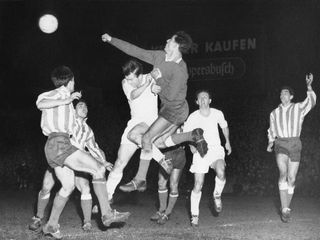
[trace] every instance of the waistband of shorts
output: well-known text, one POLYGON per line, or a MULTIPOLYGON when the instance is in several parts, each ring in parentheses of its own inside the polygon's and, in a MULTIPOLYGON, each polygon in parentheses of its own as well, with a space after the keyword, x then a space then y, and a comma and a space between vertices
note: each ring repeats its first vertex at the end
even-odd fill
POLYGON ((49 139, 55 137, 60 136, 64 136, 70 138, 70 135, 68 133, 58 132, 53 132, 49 134, 48 137, 49 139))
POLYGON ((300 140, 300 137, 280 137, 282 138, 279 137, 275 139, 282 141, 281 140, 289 141, 287 140, 300 140))

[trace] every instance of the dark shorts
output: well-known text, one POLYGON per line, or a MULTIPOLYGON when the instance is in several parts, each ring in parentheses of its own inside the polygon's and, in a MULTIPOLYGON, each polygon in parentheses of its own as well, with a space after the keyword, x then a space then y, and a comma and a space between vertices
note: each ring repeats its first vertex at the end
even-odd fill
POLYGON ((292 137, 294 138, 277 138, 275 141, 275 145, 274 150, 276 155, 280 153, 283 154, 287 155, 291 160, 293 162, 299 162, 301 158, 301 152, 302 146, 300 138, 296 137, 292 137))
POLYGON ((171 149, 170 147, 165 153, 164 152, 166 159, 171 159, 173 166, 174 169, 183 169, 185 165, 186 161, 186 157, 184 148, 181 146, 171 149))
POLYGON ((189 109, 188 104, 186 101, 181 104, 182 105, 170 105, 164 104, 162 105, 158 114, 160 116, 168 121, 173 124, 177 126, 179 126, 185 122, 189 114, 189 109))
POLYGON ((50 167, 54 168, 58 166, 63 166, 66 158, 79 149, 76 148, 76 147, 71 144, 69 135, 65 133, 51 133, 48 137, 46 144, 44 149, 47 161, 50 167))

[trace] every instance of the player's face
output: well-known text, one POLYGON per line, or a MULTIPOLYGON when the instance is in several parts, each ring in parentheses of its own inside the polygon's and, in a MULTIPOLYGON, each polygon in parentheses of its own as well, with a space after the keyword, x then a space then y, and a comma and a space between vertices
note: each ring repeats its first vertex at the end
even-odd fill
POLYGON ((201 92, 200 94, 199 92, 197 99, 197 103, 199 106, 199 108, 209 108, 209 104, 210 106, 211 100, 209 94, 206 92, 201 92))
POLYGON ((139 80, 135 72, 130 73, 129 75, 125 76, 125 78, 129 84, 136 88, 139 86, 139 80))
POLYGON ((178 48, 178 43, 176 43, 175 39, 176 35, 174 35, 169 39, 167 40, 166 45, 164 51, 165 49, 165 52, 169 54, 170 53, 175 49, 178 48))
POLYGON ((86 118, 88 113, 88 109, 86 103, 82 102, 79 102, 76 106, 76 113, 78 117, 82 118, 86 118))
POLYGON ((282 104, 286 104, 291 102, 291 99, 294 97, 290 94, 289 90, 285 89, 283 89, 280 94, 280 99, 282 104))

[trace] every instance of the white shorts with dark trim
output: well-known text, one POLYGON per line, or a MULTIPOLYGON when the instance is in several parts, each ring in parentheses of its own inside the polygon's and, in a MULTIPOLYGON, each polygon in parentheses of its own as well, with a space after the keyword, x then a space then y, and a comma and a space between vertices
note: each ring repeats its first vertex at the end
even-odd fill
POLYGON ((225 156, 225 151, 223 147, 221 146, 208 146, 208 151, 206 155, 202 158, 198 152, 197 151, 194 155, 193 153, 193 159, 192 164, 190 168, 190 172, 195 173, 207 173, 209 170, 211 164, 212 164, 219 159, 224 160, 225 156))

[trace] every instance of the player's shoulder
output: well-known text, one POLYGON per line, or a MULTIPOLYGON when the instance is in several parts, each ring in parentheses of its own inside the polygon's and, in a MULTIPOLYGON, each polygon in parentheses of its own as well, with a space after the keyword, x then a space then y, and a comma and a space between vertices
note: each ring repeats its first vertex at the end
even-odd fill
POLYGON ((223 111, 219 109, 215 108, 210 108, 210 111, 215 114, 223 114, 223 111))

